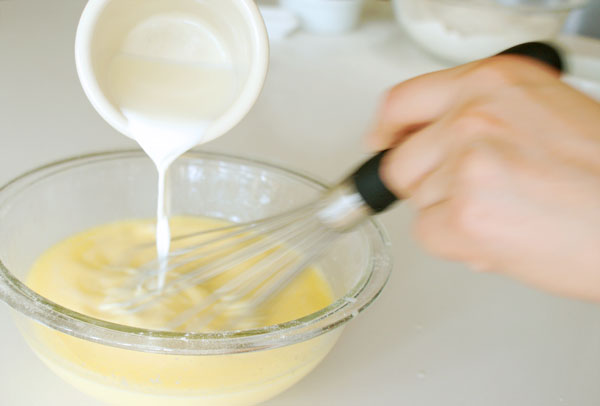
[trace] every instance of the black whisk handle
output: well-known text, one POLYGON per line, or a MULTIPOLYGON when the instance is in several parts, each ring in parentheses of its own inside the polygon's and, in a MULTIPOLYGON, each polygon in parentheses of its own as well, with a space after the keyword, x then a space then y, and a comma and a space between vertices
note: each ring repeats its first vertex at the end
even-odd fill
MULTIPOLYGON (((371 158, 356 170, 350 177, 354 184, 357 191, 361 196, 368 207, 375 213, 383 211, 399 199, 393 194, 385 185, 381 179, 379 170, 382 159, 387 151, 382 151, 371 158)), ((564 63, 559 51, 551 45, 541 42, 529 42, 512 47, 500 53, 501 54, 523 55, 537 60, 562 72, 565 68, 564 63)))
POLYGON ((365 203, 370 207, 373 212, 378 213, 386 209, 398 199, 385 185, 381 179, 379 170, 382 159, 387 151, 382 151, 371 158, 356 170, 351 176, 357 191, 361 196, 365 203))
POLYGON ((549 66, 561 72, 565 71, 565 63, 559 51, 553 46, 547 43, 541 42, 529 42, 514 46, 499 53, 498 55, 521 55, 532 58, 549 66))

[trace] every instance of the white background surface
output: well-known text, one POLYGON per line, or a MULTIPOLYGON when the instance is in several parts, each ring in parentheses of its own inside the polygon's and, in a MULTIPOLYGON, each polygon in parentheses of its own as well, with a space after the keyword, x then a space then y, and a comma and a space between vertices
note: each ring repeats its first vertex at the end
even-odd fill
MULTIPOLYGON (((301 383, 269 402, 268 406, 333 405, 489 405, 560 405, 597 406, 600 402, 600 306, 548 296, 494 275, 472 273, 458 265, 431 259, 417 247, 410 234, 410 210, 403 205, 381 217, 393 239, 396 266, 390 282, 377 302, 349 325, 337 346, 323 363, 301 383)), ((300 33, 272 46, 271 70, 263 93, 253 111, 234 131, 203 148, 255 157, 311 173, 334 182, 365 156, 362 141, 382 91, 400 80, 443 67, 409 43, 392 21, 390 15, 372 15, 358 31, 343 37, 318 37, 300 33)), ((84 5, 84 0, 0 0, 0 179, 2 183, 24 171, 57 159, 86 152, 136 146, 106 125, 88 103, 78 83, 73 60, 73 40, 78 17, 84 5)), ((98 405, 60 380, 38 361, 19 336, 6 305, 0 305, 0 405, 98 405)))

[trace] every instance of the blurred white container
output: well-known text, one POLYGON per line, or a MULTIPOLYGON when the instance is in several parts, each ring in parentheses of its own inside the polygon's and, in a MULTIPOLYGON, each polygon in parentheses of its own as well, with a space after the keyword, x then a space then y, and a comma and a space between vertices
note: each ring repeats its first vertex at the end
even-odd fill
POLYGON ((321 34, 339 34, 353 30, 359 23, 365 0, 280 0, 280 4, 285 8, 295 13, 299 18, 304 29, 310 32, 321 34))
POLYGON ((570 11, 586 3, 586 0, 393 0, 396 17, 409 35, 427 51, 449 62, 462 63, 489 56, 519 43, 537 40, 551 40, 559 33, 570 11))
POLYGON ((266 26, 270 40, 278 40, 286 37, 296 30, 300 24, 298 17, 292 11, 276 6, 265 6, 261 5, 259 8, 266 26))

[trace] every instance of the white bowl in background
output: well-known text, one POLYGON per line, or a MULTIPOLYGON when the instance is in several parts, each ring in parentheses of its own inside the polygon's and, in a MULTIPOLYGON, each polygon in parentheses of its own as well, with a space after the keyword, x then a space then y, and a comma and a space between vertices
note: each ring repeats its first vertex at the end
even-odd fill
POLYGON ((295 13, 299 18, 304 29, 310 32, 322 34, 338 34, 350 31, 356 27, 360 20, 365 0, 280 0, 280 4, 285 8, 295 13))
POLYGON ((393 0, 396 18, 410 37, 424 49, 430 53, 446 61, 454 63, 463 63, 490 56, 520 43, 539 40, 552 40, 558 35, 570 11, 585 4, 587 0, 393 0))

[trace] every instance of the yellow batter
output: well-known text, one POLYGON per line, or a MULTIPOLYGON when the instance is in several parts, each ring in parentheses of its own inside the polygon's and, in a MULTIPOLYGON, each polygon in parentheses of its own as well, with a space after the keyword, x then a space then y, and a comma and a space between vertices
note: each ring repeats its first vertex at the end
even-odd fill
MULTIPOLYGON (((276 349, 243 354, 215 356, 180 356, 144 353, 110 347, 86 341, 37 325, 27 327, 26 335, 33 348, 53 370, 80 389, 111 404, 120 404, 219 405, 249 405, 258 403, 282 391, 304 376, 327 354, 339 335, 339 330, 302 343, 276 349)), ((131 271, 152 258, 152 249, 133 249, 145 244, 151 247, 154 239, 154 224, 149 221, 133 220, 104 225, 76 235, 57 244, 42 255, 32 268, 27 281, 29 287, 49 299, 70 309, 98 318, 122 324, 155 329, 161 327, 206 296, 223 281, 213 281, 213 285, 196 286, 164 300, 144 311, 133 313, 103 308, 103 304, 112 302, 123 292, 115 289, 132 279, 131 271)), ((310 268, 282 291, 254 312, 250 320, 259 320, 264 326, 292 320, 317 311, 330 304, 334 295, 318 269, 310 268)), ((224 225, 219 221, 201 218, 180 217, 171 220, 172 235, 181 235, 200 230, 224 225)), ((229 325, 227 317, 219 317, 202 329, 217 330, 229 325)), ((193 321, 179 327, 193 330, 193 321)))

